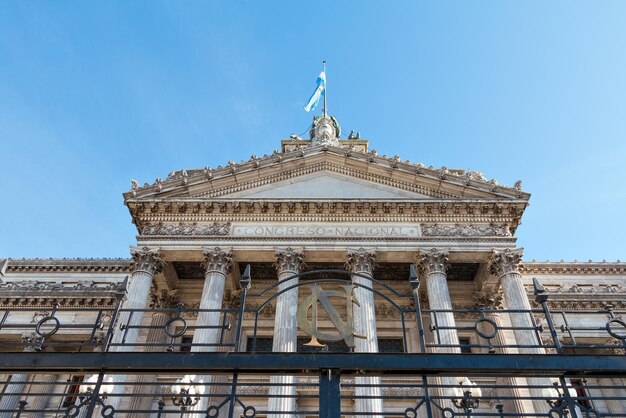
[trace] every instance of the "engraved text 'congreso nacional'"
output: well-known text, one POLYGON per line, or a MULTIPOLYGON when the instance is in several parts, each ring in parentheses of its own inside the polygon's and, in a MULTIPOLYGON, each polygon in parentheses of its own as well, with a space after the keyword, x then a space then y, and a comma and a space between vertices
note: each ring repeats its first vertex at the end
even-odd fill
POLYGON ((306 225, 257 225, 233 226, 233 235, 238 236, 281 237, 281 236, 304 237, 416 237, 420 235, 418 226, 401 226, 395 225, 391 226, 351 225, 342 226, 334 225, 321 225, 310 224, 306 225))

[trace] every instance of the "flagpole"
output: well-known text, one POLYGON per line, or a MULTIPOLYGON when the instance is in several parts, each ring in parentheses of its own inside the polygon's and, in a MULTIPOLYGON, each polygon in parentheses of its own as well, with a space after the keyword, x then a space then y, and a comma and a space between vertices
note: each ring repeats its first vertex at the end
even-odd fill
POLYGON ((326 67, 326 62, 324 59, 323 64, 323 68, 325 79, 325 84, 323 94, 324 94, 323 113, 323 117, 326 118, 327 116, 326 102, 327 90, 327 86, 326 67))

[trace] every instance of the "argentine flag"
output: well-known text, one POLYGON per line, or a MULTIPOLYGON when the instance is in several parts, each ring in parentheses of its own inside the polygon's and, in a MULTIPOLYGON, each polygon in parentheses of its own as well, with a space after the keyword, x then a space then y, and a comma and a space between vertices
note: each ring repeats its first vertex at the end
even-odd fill
POLYGON ((309 112, 315 109, 319 102, 323 94, 325 94, 326 82, 326 78, 325 69, 320 72, 320 73, 317 79, 317 86, 304 109, 309 112))

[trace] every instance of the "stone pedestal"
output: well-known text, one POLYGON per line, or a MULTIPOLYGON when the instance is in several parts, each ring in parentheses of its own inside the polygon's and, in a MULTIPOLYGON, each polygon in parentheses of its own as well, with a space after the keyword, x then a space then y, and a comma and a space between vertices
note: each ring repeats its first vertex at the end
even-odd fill
MULTIPOLYGON (((151 407, 154 395, 158 394, 160 387, 156 386, 157 380, 156 375, 147 375, 143 374, 138 376, 135 382, 139 384, 133 387, 133 393, 136 397, 131 398, 129 408, 131 411, 142 410, 147 410, 151 407)), ((160 344, 157 346, 146 346, 144 351, 149 352, 162 352, 167 344, 168 338, 164 327, 172 316, 170 312, 160 312, 156 311, 152 316, 148 333, 146 340, 146 344, 160 344)), ((178 303, 179 299, 176 291, 169 291, 167 290, 157 291, 153 289, 150 296, 150 307, 156 309, 170 309, 175 307, 178 303)), ((130 418, 139 418, 149 415, 145 413, 132 413, 128 414, 130 418)))
MULTIPOLYGON (((419 273, 426 286, 430 310, 452 310, 452 304, 447 283, 448 252, 435 249, 418 252, 416 266, 419 273)), ((437 353, 460 353, 459 341, 456 329, 444 329, 435 331, 433 337, 434 343, 442 345, 442 347, 435 347, 433 351, 437 353), (447 344, 451 347, 443 347, 447 344)), ((455 318, 453 312, 439 312, 435 314, 431 315, 432 326, 456 328, 455 318)), ((457 379, 453 377, 437 377, 433 379, 435 384, 444 385, 457 385, 457 379)), ((443 408, 456 409, 450 400, 442 399, 433 401, 443 408)), ((431 395, 438 396, 449 396, 450 389, 437 387, 431 395)))
MULTIPOLYGON (((297 322, 298 288, 293 288, 279 295, 276 300, 276 308, 272 352, 295 352, 297 348, 297 322)), ((294 412, 296 408, 296 388, 292 386, 295 382, 295 376, 272 376, 269 381, 274 384, 287 386, 272 386, 269 393, 268 410, 275 411, 294 412)), ((300 272, 304 266, 304 252, 288 248, 284 250, 276 250, 276 257, 278 276, 278 280, 282 281, 300 272)), ((298 284, 298 279, 294 278, 280 284, 277 291, 279 292, 291 286, 298 284)), ((268 415, 274 418, 283 418, 294 417, 294 414, 285 414, 278 413, 268 415)))
MULTIPOLYGON (((203 251, 204 259, 205 279, 199 309, 214 310, 210 312, 200 312, 196 320, 196 327, 201 326, 209 326, 213 328, 195 329, 193 338, 191 352, 213 352, 217 349, 216 345, 219 341, 221 330, 217 328, 221 323, 221 319, 226 278, 233 265, 233 259, 231 250, 225 250, 217 247, 212 249, 206 249, 203 251), (211 344, 203 346, 198 344, 211 344)), ((206 411, 208 404, 208 397, 201 398, 198 404, 194 409, 198 411, 206 411)), ((211 383, 212 379, 212 375, 204 375, 197 377, 207 385, 211 383)))
MULTIPOLYGON (((506 249, 502 251, 493 251, 489 260, 491 273, 499 278, 502 288, 506 307, 511 310, 521 310, 528 311, 532 309, 523 284, 522 277, 517 269, 523 254, 523 249, 510 250, 506 249)), ((535 325, 531 315, 527 313, 509 313, 516 340, 518 345, 522 346, 541 345, 532 329, 535 325)), ((547 414, 550 408, 547 403, 542 397, 542 388, 532 389, 529 389, 531 396, 539 398, 533 400, 534 412, 538 414, 547 414)), ((547 354, 543 347, 529 347, 527 348, 519 348, 519 352, 523 354, 547 354)), ((548 378, 527 378, 528 385, 536 385, 551 386, 548 378)))
MULTIPOLYGON (((378 352, 378 344, 374 296, 373 292, 355 285, 354 295, 360 306, 353 306, 354 322, 354 332, 356 336, 362 336, 366 338, 355 338, 355 352, 373 353, 378 352)), ((355 395, 367 397, 362 399, 357 398, 355 401, 356 413, 382 414, 373 416, 381 416, 384 411, 379 377, 356 377, 354 382, 358 385, 374 385, 355 388, 355 395)), ((359 274, 352 276, 352 283, 373 289, 372 277, 374 264, 376 257, 375 251, 366 250, 362 248, 358 250, 348 250, 347 257, 346 269, 359 274)))

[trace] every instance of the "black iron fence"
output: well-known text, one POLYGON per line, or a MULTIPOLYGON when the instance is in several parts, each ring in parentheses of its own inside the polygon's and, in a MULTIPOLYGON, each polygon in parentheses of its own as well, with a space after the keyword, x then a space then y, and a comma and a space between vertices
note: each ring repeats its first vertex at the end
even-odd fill
MULTIPOLYGON (((542 309, 524 311, 514 310, 470 309, 437 310, 421 308, 416 277, 410 276, 413 291, 404 293, 366 275, 354 282, 355 273, 339 270, 314 271, 291 276, 260 291, 250 291, 250 274, 247 268, 236 303, 219 310, 203 310, 180 305, 167 309, 128 310, 119 302, 114 306, 101 309, 53 307, 47 310, 13 307, 0 310, 0 371, 6 375, 0 398, 0 416, 119 417, 163 416, 226 417, 400 416, 411 418, 472 416, 519 417, 626 417, 626 355, 626 333, 625 312, 613 310, 551 310, 541 284, 535 282, 536 301, 542 309), (347 287, 369 292, 387 308, 384 314, 398 322, 394 337, 401 340, 402 353, 361 353, 333 352, 331 345, 315 346, 302 353, 264 353, 259 344, 260 322, 272 317, 271 308, 280 296, 295 289, 317 295, 315 286, 329 290, 347 287), (217 339, 209 343, 193 342, 193 334, 200 329, 217 329, 217 339), (206 312, 220 313, 218 324, 200 324, 195 318, 206 312), (519 345, 513 336, 517 331, 534 335, 533 344, 519 345), (282 399, 297 399, 297 409, 276 409, 282 399), (527 317, 528 326, 514 326, 508 319, 512 314, 527 317), (464 338, 452 344, 441 335, 453 331, 464 338), (455 318, 453 327, 440 319, 447 315, 455 318), (526 349, 538 349, 540 354, 518 354, 526 349), (451 348, 459 354, 442 354, 437 351, 451 348), (138 331, 142 338, 131 337, 138 331)), ((333 313, 321 312, 320 321, 330 323, 333 313)))

